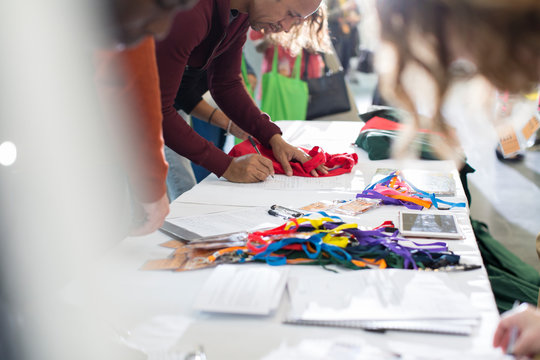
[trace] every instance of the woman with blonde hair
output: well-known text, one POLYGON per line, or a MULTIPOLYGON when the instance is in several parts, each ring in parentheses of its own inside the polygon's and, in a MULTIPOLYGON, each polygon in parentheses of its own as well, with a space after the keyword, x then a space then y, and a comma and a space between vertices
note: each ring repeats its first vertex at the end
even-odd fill
MULTIPOLYGON (((324 69, 324 63, 320 53, 331 52, 331 45, 328 30, 325 4, 321 4, 318 10, 301 23, 294 26, 289 32, 273 33, 266 34, 262 31, 251 31, 250 35, 250 39, 256 41, 261 40, 257 45, 257 51, 264 52, 264 57, 262 65, 262 74, 271 71, 274 54, 274 50, 277 46, 278 52, 279 70, 282 75, 289 76, 292 74, 296 58, 303 50, 303 56, 308 56, 308 61, 307 78, 314 78, 321 77, 324 69)), ((304 74, 306 61, 302 61, 301 74, 304 74)))

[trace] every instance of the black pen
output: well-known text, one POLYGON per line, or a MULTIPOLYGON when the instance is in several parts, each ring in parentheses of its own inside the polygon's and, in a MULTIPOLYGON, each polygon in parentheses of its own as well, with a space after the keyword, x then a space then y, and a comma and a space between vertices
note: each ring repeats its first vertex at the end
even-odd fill
MULTIPOLYGON (((257 146, 254 140, 251 136, 248 136, 248 139, 254 148, 256 150, 257 154, 262 156, 262 155, 257 147, 257 146)), ((272 178, 274 178, 274 175, 271 175, 272 178)))
POLYGON ((256 150, 257 154, 262 156, 259 150, 256 145, 255 141, 254 140, 251 136, 248 136, 248 139, 254 148, 256 150))

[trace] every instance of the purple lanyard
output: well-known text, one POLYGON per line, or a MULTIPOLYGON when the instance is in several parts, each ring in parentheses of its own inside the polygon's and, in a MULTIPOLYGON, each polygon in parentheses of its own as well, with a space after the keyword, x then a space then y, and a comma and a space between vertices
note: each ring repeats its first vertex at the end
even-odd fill
MULTIPOLYGON (((356 238, 360 245, 365 245, 372 246, 381 245, 404 259, 404 268, 407 269, 411 264, 414 269, 418 268, 412 256, 412 252, 418 251, 424 253, 431 259, 430 253, 449 251, 445 242, 434 242, 426 244, 420 244, 413 242, 416 246, 423 247, 431 247, 428 249, 420 249, 406 246, 399 244, 399 241, 408 241, 408 240, 398 237, 398 230, 391 235, 385 234, 382 229, 376 230, 369 230, 365 231, 358 229, 345 229, 342 231, 352 234, 356 238)), ((340 225, 326 222, 323 226, 328 229, 332 229, 340 225)))
POLYGON ((356 198, 363 198, 378 199, 382 200, 382 204, 404 206, 412 210, 419 210, 423 209, 423 206, 406 201, 386 196, 374 190, 365 190, 361 193, 356 195, 356 198))

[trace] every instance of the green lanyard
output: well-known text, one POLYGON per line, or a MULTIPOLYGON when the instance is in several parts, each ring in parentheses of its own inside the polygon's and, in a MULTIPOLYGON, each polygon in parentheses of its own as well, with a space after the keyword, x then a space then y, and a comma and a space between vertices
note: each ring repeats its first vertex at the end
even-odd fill
POLYGON ((253 99, 254 97, 254 88, 253 90, 250 83, 248 80, 247 65, 246 67, 245 58, 243 54, 242 53, 241 64, 241 73, 245 84, 249 94, 250 94, 253 99))

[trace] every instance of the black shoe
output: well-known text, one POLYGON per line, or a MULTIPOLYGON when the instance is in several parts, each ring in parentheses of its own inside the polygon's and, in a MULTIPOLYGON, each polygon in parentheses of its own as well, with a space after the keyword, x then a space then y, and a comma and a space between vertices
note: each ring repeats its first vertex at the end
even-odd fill
POLYGON ((502 152, 498 147, 496 150, 496 155, 498 159, 499 160, 503 162, 519 162, 523 161, 525 156, 523 154, 519 153, 515 155, 508 157, 504 157, 503 153, 502 152))

